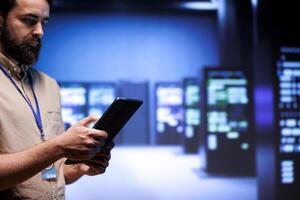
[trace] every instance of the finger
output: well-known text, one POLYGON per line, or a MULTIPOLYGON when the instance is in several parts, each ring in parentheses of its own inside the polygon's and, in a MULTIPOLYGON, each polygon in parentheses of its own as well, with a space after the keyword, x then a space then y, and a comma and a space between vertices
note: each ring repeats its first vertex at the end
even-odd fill
POLYGON ((101 158, 103 159, 93 159, 88 161, 88 163, 90 163, 95 166, 97 167, 101 167, 105 169, 109 166, 109 161, 105 158, 101 158))
POLYGON ((103 147, 101 146, 97 146, 99 147, 93 147, 93 151, 94 155, 93 158, 100 152, 101 152, 103 147))
POLYGON ((100 152, 103 148, 103 143, 99 141, 94 139, 95 138, 89 138, 86 142, 86 146, 89 148, 93 148, 97 149, 96 153, 100 152))
POLYGON ((89 162, 84 165, 86 165, 90 168, 89 169, 87 173, 89 175, 96 175, 104 173, 106 171, 106 167, 104 165, 90 162, 89 162))
POLYGON ((108 137, 108 133, 102 130, 93 129, 93 128, 82 127, 83 131, 85 131, 89 136, 95 138, 93 139, 101 140, 106 139, 108 137))
POLYGON ((101 148, 103 149, 99 152, 97 153, 101 153, 98 155, 103 154, 110 154, 111 151, 114 146, 114 143, 110 142, 107 144, 106 142, 105 145, 101 148))
POLYGON ((99 169, 104 168, 106 167, 102 164, 101 163, 99 164, 95 162, 93 162, 90 160, 86 162, 85 161, 85 165, 86 165, 92 168, 101 168, 99 169))
POLYGON ((92 163, 85 163, 83 168, 84 170, 83 169, 84 174, 92 176, 106 172, 104 171, 106 170, 102 167, 99 167, 92 163))
POLYGON ((110 160, 111 159, 111 155, 110 154, 106 154, 96 153, 94 157, 92 158, 95 160, 101 160, 105 159, 106 160, 110 160))
POLYGON ((94 157, 91 159, 96 160, 100 160, 101 161, 105 160, 109 161, 111 158, 111 154, 110 153, 106 154, 104 154, 100 152, 101 153, 97 152, 99 153, 96 153, 94 157))
POLYGON ((110 155, 111 153, 112 147, 110 147, 112 146, 108 147, 105 145, 99 153, 98 155, 101 156, 101 154, 104 155, 110 155))
POLYGON ((91 123, 96 121, 100 118, 99 117, 91 115, 92 116, 89 116, 79 121, 77 124, 83 126, 87 126, 91 123))

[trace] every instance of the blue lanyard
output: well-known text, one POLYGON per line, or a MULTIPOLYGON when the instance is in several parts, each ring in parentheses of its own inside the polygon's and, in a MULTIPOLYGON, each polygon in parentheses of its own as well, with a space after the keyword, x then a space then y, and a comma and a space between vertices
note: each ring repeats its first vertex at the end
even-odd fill
POLYGON ((40 134, 42 141, 45 141, 45 135, 43 131, 43 126, 40 111, 38 101, 34 90, 33 85, 32 77, 30 77, 30 85, 34 98, 36 105, 36 113, 35 111, 33 107, 33 106, 28 98, 26 98, 21 90, 17 85, 16 83, 6 69, 0 64, 0 68, 3 72, 10 80, 18 91, 22 96, 27 103, 31 110, 33 114, 37 125, 40 131, 40 134))

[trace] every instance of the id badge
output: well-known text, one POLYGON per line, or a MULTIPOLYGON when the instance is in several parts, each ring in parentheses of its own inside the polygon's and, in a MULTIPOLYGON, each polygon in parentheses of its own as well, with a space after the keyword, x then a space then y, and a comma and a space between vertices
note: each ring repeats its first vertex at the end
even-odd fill
POLYGON ((52 165, 44 169, 41 173, 42 176, 42 180, 51 181, 55 181, 57 177, 57 171, 53 163, 52 165))

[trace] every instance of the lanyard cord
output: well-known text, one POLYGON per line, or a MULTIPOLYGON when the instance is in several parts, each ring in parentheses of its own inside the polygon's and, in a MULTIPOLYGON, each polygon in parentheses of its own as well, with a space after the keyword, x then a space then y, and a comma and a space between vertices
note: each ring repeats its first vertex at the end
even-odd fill
POLYGON ((33 115, 34 115, 35 121, 40 131, 40 135, 43 142, 45 141, 45 135, 43 131, 43 126, 41 117, 40 110, 37 97, 36 96, 33 86, 33 81, 31 75, 30 78, 30 85, 33 95, 36 105, 36 113, 35 111, 32 104, 27 96, 27 98, 26 98, 21 90, 13 79, 12 77, 0 63, 0 68, 2 71, 10 80, 13 84, 17 90, 22 96, 25 101, 26 101, 31 110, 33 115))

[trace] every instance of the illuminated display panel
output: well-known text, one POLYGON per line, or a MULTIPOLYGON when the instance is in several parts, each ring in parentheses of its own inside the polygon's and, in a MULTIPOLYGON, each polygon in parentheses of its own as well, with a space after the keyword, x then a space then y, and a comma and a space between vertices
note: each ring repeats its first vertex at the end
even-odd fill
POLYGON ((177 83, 157 83, 155 92, 156 98, 156 130, 157 136, 156 134, 158 144, 179 144, 180 140, 180 136, 183 132, 183 92, 181 84, 177 83))
POLYGON ((251 110, 249 86, 249 81, 245 73, 241 70, 205 69, 205 80, 206 86, 205 97, 206 113, 205 120, 206 138, 207 170, 210 172, 220 172, 234 174, 253 174, 255 165, 254 160, 254 155, 253 132, 251 132, 251 110))
POLYGON ((277 112, 277 126, 279 131, 276 144, 277 144, 277 151, 278 155, 277 160, 277 186, 279 186, 279 199, 299 199, 300 195, 299 187, 300 181, 299 169, 300 167, 300 48, 286 47, 281 47, 279 58, 277 64, 277 88, 276 92, 277 112))
POLYGON ((63 82, 59 84, 60 86, 61 99, 62 111, 62 115, 64 123, 66 129, 75 124, 75 123, 89 115, 101 116, 108 106, 112 103, 116 96, 116 92, 115 85, 112 83, 103 82, 89 83, 79 83, 63 82))
POLYGON ((184 149, 186 153, 196 153, 198 152, 199 140, 199 133, 201 121, 200 102, 200 83, 198 79, 196 78, 187 78, 185 79, 184 80, 184 128, 183 141, 184 149))
POLYGON ((66 129, 73 125, 77 122, 87 116, 86 110, 87 98, 87 88, 85 84, 81 83, 60 83, 61 102, 62 110, 62 115, 64 123, 66 129))
POLYGON ((101 116, 108 107, 114 100, 116 97, 116 89, 114 84, 112 83, 94 83, 89 85, 88 90, 88 114, 91 115, 101 116))

